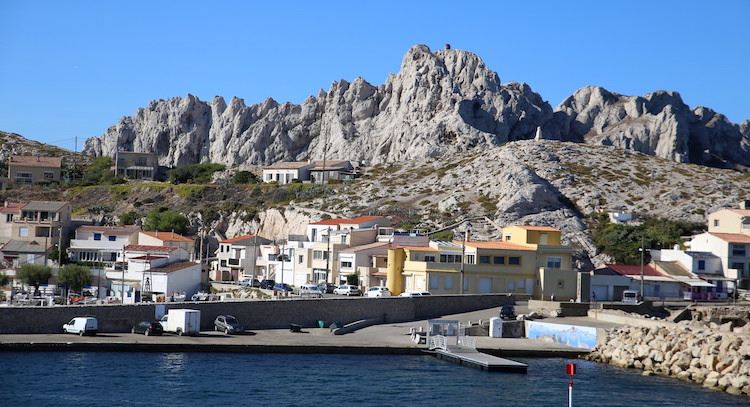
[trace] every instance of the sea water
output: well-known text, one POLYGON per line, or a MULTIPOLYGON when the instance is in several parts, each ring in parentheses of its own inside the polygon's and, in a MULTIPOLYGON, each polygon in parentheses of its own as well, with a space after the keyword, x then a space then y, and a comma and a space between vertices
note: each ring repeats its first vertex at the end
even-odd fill
POLYGON ((97 352, 7 352, 2 354, 0 404, 7 406, 161 406, 169 405, 202 406, 488 406, 567 406, 569 377, 565 373, 565 363, 577 363, 577 371, 573 379, 573 406, 749 406, 750 399, 745 396, 734 396, 668 377, 645 377, 637 370, 628 370, 581 360, 551 359, 518 359, 530 365, 526 374, 486 372, 438 360, 430 356, 301 354, 171 353, 97 352))

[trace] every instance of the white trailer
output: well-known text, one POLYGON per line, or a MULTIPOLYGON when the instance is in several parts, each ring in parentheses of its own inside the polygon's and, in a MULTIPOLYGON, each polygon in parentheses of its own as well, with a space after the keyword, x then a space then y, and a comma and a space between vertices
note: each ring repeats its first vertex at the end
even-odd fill
POLYGON ((165 332, 172 332, 181 336, 184 335, 197 335, 200 331, 200 310, 188 309, 170 309, 167 314, 161 318, 160 322, 165 332))

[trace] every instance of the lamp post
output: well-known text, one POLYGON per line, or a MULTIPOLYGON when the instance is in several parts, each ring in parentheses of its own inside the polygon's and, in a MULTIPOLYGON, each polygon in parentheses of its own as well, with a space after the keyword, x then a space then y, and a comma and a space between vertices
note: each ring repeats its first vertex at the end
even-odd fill
POLYGON ((645 253, 644 242, 644 238, 645 237, 641 236, 641 245, 640 249, 641 259, 640 278, 641 276, 640 285, 640 289, 641 301, 643 301, 644 297, 644 263, 645 253))
POLYGON ((461 258, 460 273, 460 288, 459 293, 464 295, 465 270, 465 253, 466 243, 468 236, 469 231, 471 227, 471 223, 468 220, 464 222, 464 231, 462 232, 461 258))

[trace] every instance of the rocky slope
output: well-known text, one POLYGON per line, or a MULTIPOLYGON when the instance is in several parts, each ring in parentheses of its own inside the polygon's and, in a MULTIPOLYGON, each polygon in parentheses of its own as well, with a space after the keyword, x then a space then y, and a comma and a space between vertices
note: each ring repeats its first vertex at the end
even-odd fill
POLYGON ((416 45, 405 54, 399 73, 389 75, 383 86, 373 86, 363 79, 335 82, 327 92, 322 90, 299 105, 288 103, 280 104, 270 98, 257 105, 246 106, 242 99, 233 98, 228 105, 220 96, 207 103, 192 96, 155 101, 108 129, 102 137, 88 139, 83 151, 93 155, 111 155, 117 150, 159 152, 161 165, 172 167, 195 162, 214 162, 240 166, 268 164, 283 160, 332 159, 360 160, 375 163, 406 161, 495 146, 505 142, 539 137, 615 146, 677 161, 733 168, 750 167, 750 120, 738 126, 708 108, 689 109, 675 92, 656 92, 640 97, 623 96, 595 87, 583 88, 564 101, 555 110, 526 84, 502 83, 496 73, 485 66, 480 57, 467 51, 450 49, 431 52, 426 45, 416 45))
MULTIPOLYGON (((343 217, 377 214, 391 218, 393 223, 434 231, 464 219, 471 219, 470 231, 475 240, 498 239, 502 227, 515 224, 548 225, 563 230, 563 242, 575 248, 578 267, 585 270, 611 260, 596 251, 586 224, 586 215, 605 209, 625 211, 640 215, 704 223, 706 213, 735 205, 750 195, 750 174, 677 162, 613 147, 547 140, 523 140, 503 145, 396 164, 380 164, 367 167, 364 177, 351 184, 316 186, 299 184, 286 186, 264 184, 243 186, 233 185, 221 177, 231 177, 231 173, 222 174, 214 185, 189 186, 149 183, 123 186, 75 188, 64 191, 50 190, 33 197, 31 188, 23 191, 23 199, 64 199, 72 201, 77 215, 92 216, 98 221, 116 222, 118 214, 134 211, 143 216, 156 206, 163 205, 187 215, 194 233, 206 237, 214 249, 216 240, 248 233, 257 233, 269 239, 283 239, 289 234, 303 234, 306 222, 321 220, 322 216, 343 217)), ((19 190, 0 194, 1 199, 19 199, 19 190)))

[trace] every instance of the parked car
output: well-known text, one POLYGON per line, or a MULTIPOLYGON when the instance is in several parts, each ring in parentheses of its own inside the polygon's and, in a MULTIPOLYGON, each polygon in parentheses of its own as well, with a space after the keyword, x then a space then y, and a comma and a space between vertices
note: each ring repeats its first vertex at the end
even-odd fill
POLYGON ((134 326, 131 330, 131 333, 141 333, 146 336, 155 335, 163 335, 164 330, 160 322, 156 321, 142 321, 134 326))
POLYGON ((336 288, 337 288, 335 284, 331 283, 320 283, 318 285, 322 293, 333 293, 336 288))
POLYGON ((504 320, 507 319, 513 319, 516 317, 515 310, 513 305, 503 305, 500 310, 499 313, 499 317, 504 320))
POLYGON ((220 315, 215 318, 214 325, 216 331, 222 331, 227 334, 238 333, 244 333, 244 327, 237 320, 234 316, 230 315, 220 315))
POLYGON ((375 287, 370 287, 367 291, 367 297, 390 297, 391 293, 387 287, 383 286, 373 286, 375 287))
POLYGON ((404 297, 426 296, 428 296, 432 294, 428 291, 409 291, 399 294, 399 296, 404 297))
POLYGON ((278 291, 283 291, 288 292, 293 291, 293 289, 289 284, 285 283, 277 283, 273 286, 273 290, 278 291))
POLYGON ((265 279, 261 281, 259 287, 262 289, 273 289, 274 285, 276 284, 275 280, 269 279, 265 279))
POLYGON ((254 278, 244 278, 240 283, 241 286, 246 287, 260 287, 261 282, 258 279, 254 278))
POLYGON ((318 285, 314 284, 303 284, 293 292, 297 294, 302 297, 322 298, 323 294, 318 285))
POLYGON ((92 317, 74 317, 71 321, 66 324, 63 324, 62 328, 65 333, 71 333, 78 334, 81 336, 89 334, 90 335, 96 335, 98 328, 98 322, 96 318, 92 317))
POLYGON ((357 286, 353 285, 342 285, 335 289, 334 289, 333 293, 339 295, 345 295, 350 296, 357 295, 357 296, 361 295, 361 291, 360 290, 357 286))

